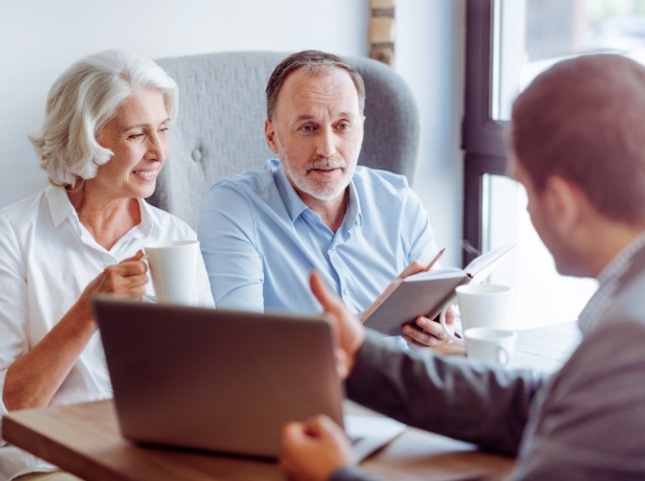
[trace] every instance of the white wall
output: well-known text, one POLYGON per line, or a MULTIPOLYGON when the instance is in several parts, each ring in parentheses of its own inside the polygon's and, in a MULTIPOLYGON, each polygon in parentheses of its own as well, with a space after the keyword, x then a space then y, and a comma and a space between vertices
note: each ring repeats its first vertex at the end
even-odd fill
MULTIPOLYGON (((50 85, 67 66, 84 55, 109 48, 124 49, 144 56, 157 57, 230 50, 269 50, 292 51, 314 48, 344 55, 367 55, 368 0, 0 0, 0 162, 0 207, 41 190, 47 182, 26 135, 38 131, 42 121, 45 98, 50 85)), ((439 244, 448 247, 445 264, 457 264, 461 234, 462 162, 459 147, 459 130, 463 107, 463 50, 464 0, 397 0, 397 69, 412 87, 420 106, 422 117, 422 138, 420 164, 414 186, 430 213, 439 244)))

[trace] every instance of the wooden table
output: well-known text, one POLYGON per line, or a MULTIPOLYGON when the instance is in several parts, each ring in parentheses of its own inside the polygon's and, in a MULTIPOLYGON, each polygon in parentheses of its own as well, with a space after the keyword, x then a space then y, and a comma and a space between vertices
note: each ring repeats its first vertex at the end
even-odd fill
MULTIPOLYGON (((283 480, 282 476, 275 463, 247 458, 138 446, 124 439, 120 434, 112 400, 66 406, 59 406, 15 412, 3 418, 3 436, 7 441, 51 462, 65 470, 91 481, 130 481, 283 480)), ((513 459, 478 452, 474 446, 437 435, 409 428, 401 436, 380 452, 363 462, 362 466, 369 472, 400 481, 425 479, 442 480, 502 480, 513 468, 513 459)))
MULTIPOLYGON (((3 418, 2 432, 5 440, 89 481, 130 481, 283 480, 275 463, 246 458, 139 446, 128 442, 120 434, 112 400, 67 406, 59 406, 14 412, 3 418)), ((438 481, 497 480, 507 476, 514 464, 512 459, 481 453, 472 445, 408 427, 404 434, 378 453, 362 463, 364 470, 388 479, 400 481, 430 479, 438 481)), ((575 326, 567 324, 520 332, 514 362, 518 366, 550 370, 560 366, 579 340, 575 326)), ((464 353, 453 347, 449 354, 464 353)))

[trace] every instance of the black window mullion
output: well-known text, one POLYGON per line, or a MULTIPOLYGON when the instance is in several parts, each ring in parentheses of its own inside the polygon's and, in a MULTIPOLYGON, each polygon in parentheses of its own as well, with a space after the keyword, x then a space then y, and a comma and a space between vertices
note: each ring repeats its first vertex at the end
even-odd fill
POLYGON ((493 11, 493 0, 468 0, 467 6, 465 103, 465 112, 462 136, 462 147, 464 151, 464 241, 462 249, 462 261, 464 265, 471 261, 483 248, 484 216, 483 181, 486 174, 505 175, 505 155, 502 130, 504 122, 500 122, 491 118, 492 67, 493 11))

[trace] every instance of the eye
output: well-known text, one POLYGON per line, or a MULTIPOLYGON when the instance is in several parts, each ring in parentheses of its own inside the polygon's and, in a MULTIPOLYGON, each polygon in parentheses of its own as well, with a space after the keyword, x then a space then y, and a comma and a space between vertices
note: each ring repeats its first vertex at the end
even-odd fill
POLYGON ((168 126, 161 126, 158 131, 161 133, 166 134, 170 129, 170 127, 168 126))
POLYGON ((144 135, 144 133, 140 132, 136 133, 133 133, 129 135, 128 135, 127 139, 133 141, 139 140, 143 139, 144 135))
POLYGON ((340 121, 337 125, 337 129, 343 131, 350 129, 351 125, 349 121, 343 120, 344 121, 340 121))
POLYGON ((310 133, 315 131, 316 130, 316 126, 315 125, 310 123, 306 123, 299 127, 299 130, 304 132, 306 133, 310 133))

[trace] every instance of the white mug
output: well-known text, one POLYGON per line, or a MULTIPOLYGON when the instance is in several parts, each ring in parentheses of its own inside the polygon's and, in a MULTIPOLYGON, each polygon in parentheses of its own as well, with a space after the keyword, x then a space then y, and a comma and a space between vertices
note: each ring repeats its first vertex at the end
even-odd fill
POLYGON ((179 240, 144 247, 145 257, 148 263, 151 277, 156 296, 146 296, 159 302, 182 304, 193 304, 195 297, 196 284, 195 280, 198 257, 200 253, 198 240, 179 240))
POLYGON ((511 328, 511 309, 512 293, 510 287, 496 284, 466 284, 456 288, 456 296, 448 306, 442 310, 440 317, 441 324, 448 337, 455 342, 464 345, 464 340, 456 336, 447 328, 445 320, 446 312, 455 301, 458 303, 463 331, 475 327, 511 328))
POLYGON ((487 327, 476 327, 464 330, 464 336, 466 348, 466 353, 469 358, 489 362, 495 362, 502 365, 506 365, 511 361, 517 336, 516 332, 509 330, 487 327))

